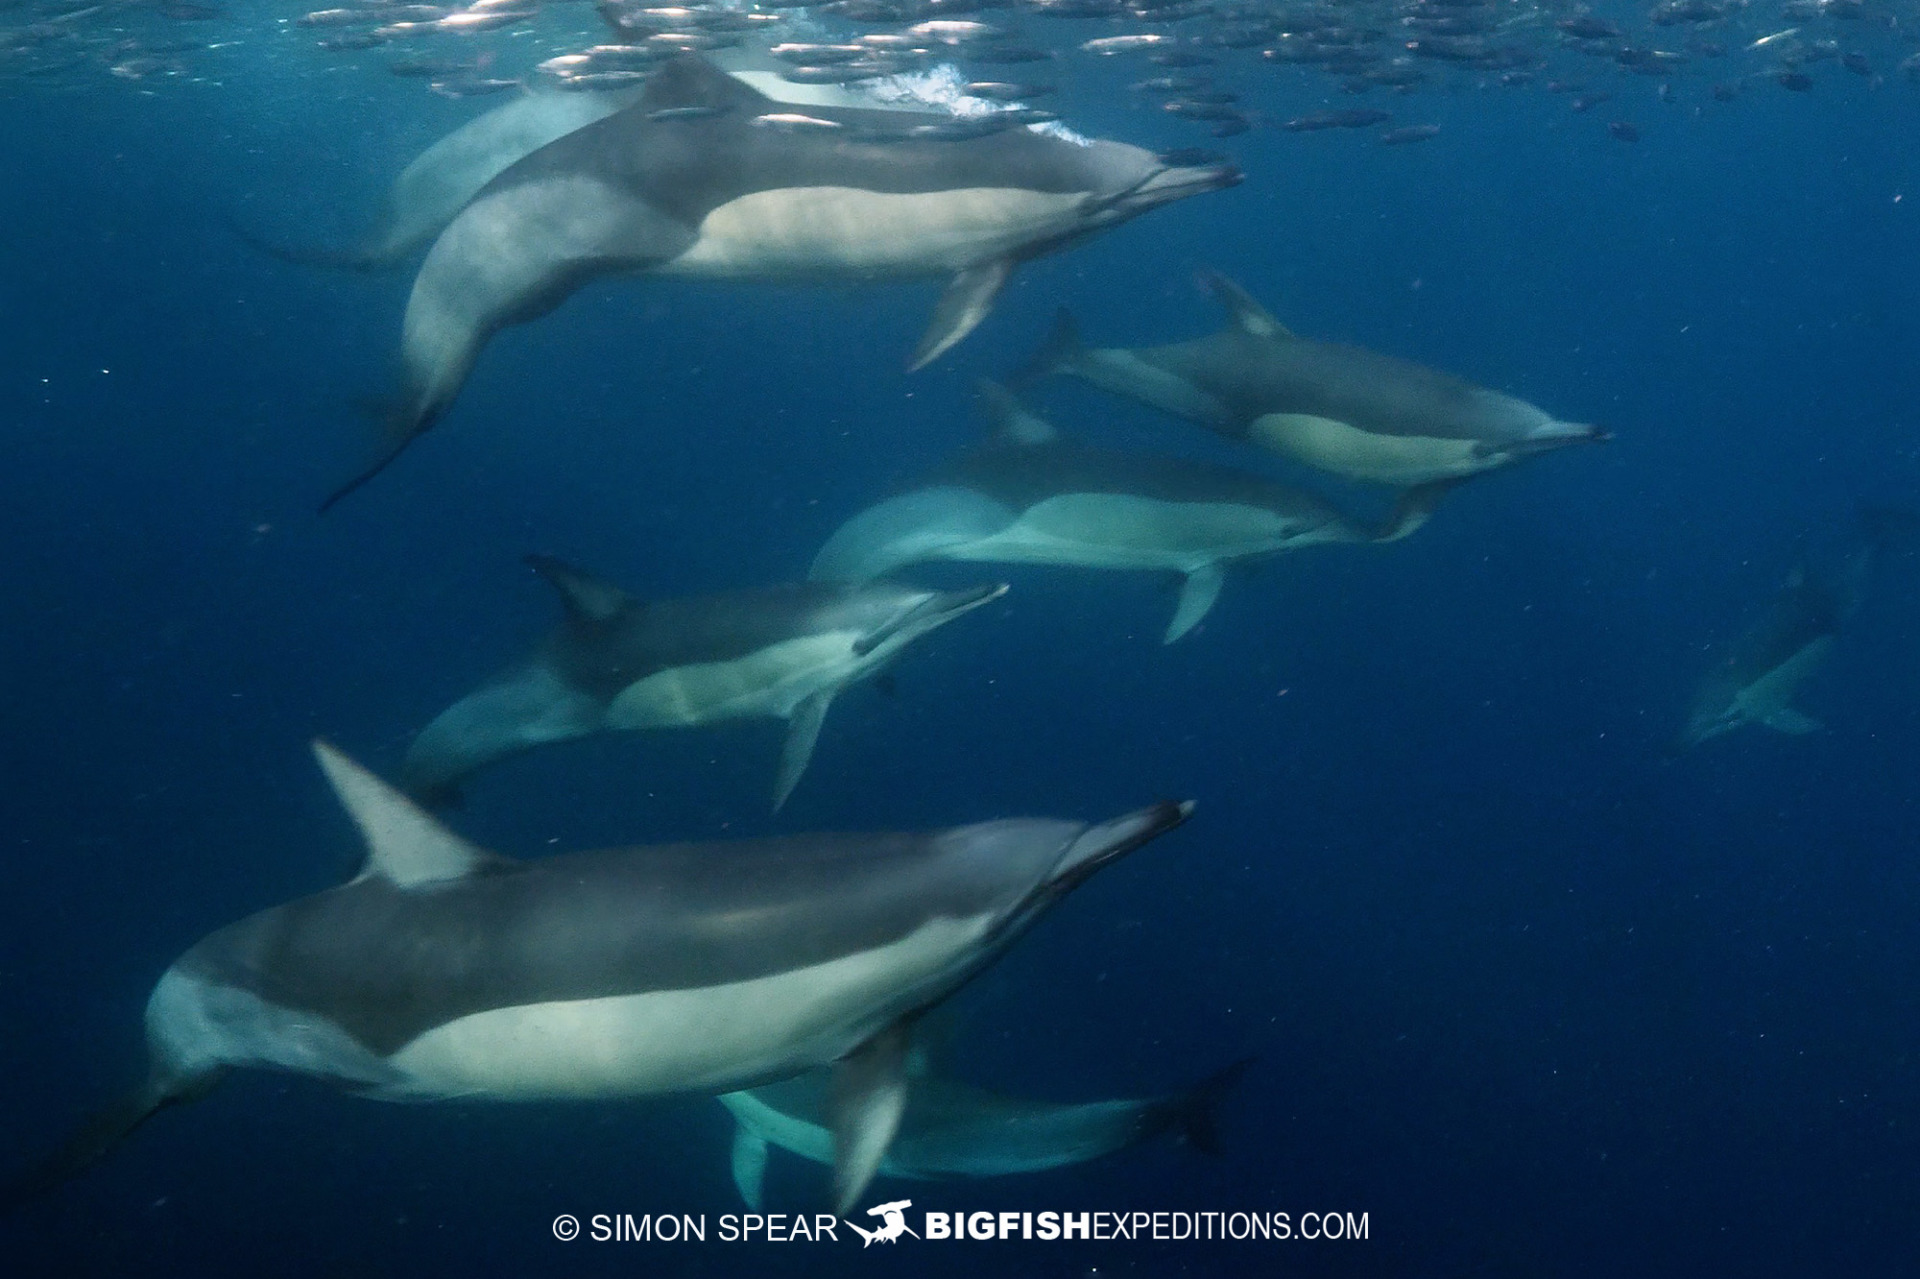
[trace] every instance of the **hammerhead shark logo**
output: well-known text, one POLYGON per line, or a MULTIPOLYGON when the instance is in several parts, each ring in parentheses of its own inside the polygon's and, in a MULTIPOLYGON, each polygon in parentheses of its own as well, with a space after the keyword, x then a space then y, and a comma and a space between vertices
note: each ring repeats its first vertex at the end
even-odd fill
POLYGON ((867 1210, 867 1215, 881 1217, 883 1223, 879 1229, 868 1231, 851 1222, 845 1223, 863 1238, 863 1249, 877 1241, 889 1244, 895 1242, 903 1235, 919 1236, 906 1225, 903 1212, 912 1205, 910 1199, 880 1204, 867 1210))

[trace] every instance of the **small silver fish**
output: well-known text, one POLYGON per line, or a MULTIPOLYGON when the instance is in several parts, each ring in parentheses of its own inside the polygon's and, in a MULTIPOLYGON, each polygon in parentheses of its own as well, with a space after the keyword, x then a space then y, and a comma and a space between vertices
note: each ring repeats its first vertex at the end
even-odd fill
POLYGON ((840 122, 796 113, 767 113, 752 118, 749 122, 752 126, 788 133, 829 132, 839 130, 843 127, 840 122))

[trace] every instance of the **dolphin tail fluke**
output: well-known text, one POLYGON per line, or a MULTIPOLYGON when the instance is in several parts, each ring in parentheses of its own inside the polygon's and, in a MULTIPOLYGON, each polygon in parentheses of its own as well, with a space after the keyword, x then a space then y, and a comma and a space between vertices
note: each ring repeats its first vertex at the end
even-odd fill
POLYGON ((392 266, 397 259, 397 255, 385 253, 376 248, 290 245, 271 240, 251 230, 231 214, 224 218, 229 232, 249 247, 276 260, 303 266, 316 266, 364 272, 373 272, 392 266))
POLYGON ((987 316, 1015 266, 1013 258, 998 258, 966 268, 955 275, 937 304, 928 326, 910 360, 907 371, 918 371, 960 342, 987 316))
POLYGON ((1085 352, 1076 321, 1068 308, 1062 307, 1057 310, 1054 325, 1047 338, 1029 359, 1004 379, 1005 386, 1017 392, 1033 382, 1050 375, 1077 371, 1085 352))
POLYGON ((146 1085, 90 1115, 62 1145, 0 1185, 0 1216, 50 1191, 90 1167, 162 1108, 203 1098, 226 1075, 225 1067, 219 1067, 184 1078, 155 1078, 146 1085))
POLYGON ((1430 519, 1442 499, 1455 488, 1465 481, 1465 477, 1451 477, 1415 486, 1404 491, 1382 527, 1370 539, 1377 543, 1392 542, 1411 535, 1430 519))
POLYGON ((383 443, 373 462, 327 495, 318 508, 320 514, 325 515, 342 500, 375 478, 404 452, 409 445, 431 426, 431 418, 424 419, 391 401, 375 399, 363 402, 361 412, 380 421, 383 429, 383 443))
POLYGON ((1202 1153, 1212 1156, 1221 1155, 1223 1147, 1220 1137, 1219 1110, 1223 1100, 1257 1059, 1249 1057, 1235 1062, 1202 1081, 1174 1101, 1173 1118, 1184 1140, 1202 1153))

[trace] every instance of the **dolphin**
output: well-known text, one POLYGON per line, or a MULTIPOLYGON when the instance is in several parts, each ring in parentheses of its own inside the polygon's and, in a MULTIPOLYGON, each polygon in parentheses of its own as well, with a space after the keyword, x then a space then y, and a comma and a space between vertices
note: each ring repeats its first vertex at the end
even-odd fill
POLYGON ((1131 350, 1084 348, 1071 314, 1062 309, 1050 340, 1010 381, 1017 387, 1046 374, 1067 374, 1219 432, 1255 444, 1342 477, 1406 487, 1446 478, 1464 478, 1560 447, 1610 438, 1598 427, 1559 421, 1530 403, 1429 368, 1362 348, 1301 338, 1287 330, 1237 284, 1211 272, 1202 281, 1225 304, 1231 323, 1215 335, 1176 344, 1131 350))
POLYGON ((1101 450, 1070 442, 993 383, 981 383, 981 400, 998 425, 990 442, 935 471, 920 486, 860 512, 839 528, 818 553, 809 573, 816 581, 868 581, 909 564, 932 560, 1063 565, 1105 569, 1170 571, 1185 575, 1181 596, 1163 640, 1170 645, 1209 613, 1232 565, 1315 544, 1388 542, 1406 536, 1425 522, 1452 481, 1438 481, 1408 490, 1383 526, 1360 527, 1311 493, 1237 470, 1192 461, 1101 450))
POLYGON ((453 798, 462 779, 493 761, 548 743, 605 731, 694 726, 742 718, 777 717, 790 722, 773 797, 777 812, 805 771, 832 699, 850 685, 881 670, 914 640, 1005 593, 1000 583, 953 591, 929 591, 884 581, 860 585, 801 583, 692 598, 639 603, 619 588, 544 555, 527 562, 559 592, 565 620, 537 649, 440 714, 415 739, 403 765, 403 786, 416 797, 433 803, 453 798))
MULTIPOLYGON (((270 243, 239 227, 242 238, 274 256, 302 263, 370 270, 388 267, 428 245, 491 179, 533 151, 639 100, 640 89, 574 90, 549 87, 531 90, 472 119, 431 145, 403 169, 390 186, 375 224, 357 244, 346 248, 296 247, 270 243)), ((837 86, 788 84, 768 70, 732 69, 729 73, 777 100, 798 105, 883 105, 837 86)))
POLYGON ((1726 658, 1708 673, 1697 690, 1675 748, 1686 749, 1746 725, 1757 724, 1788 734, 1803 735, 1820 730, 1821 722, 1789 705, 1802 684, 1825 663, 1843 626, 1861 604, 1877 547, 1872 542, 1849 553, 1832 573, 1821 573, 1805 562, 1794 568, 1763 619, 1731 648, 1726 658))
POLYGON ((941 276, 951 280, 911 361, 918 369, 958 342, 984 318, 1016 263, 1074 243, 1163 204, 1237 183, 1242 175, 1231 165, 1168 166, 1146 150, 1106 140, 1084 144, 1018 127, 954 136, 951 115, 820 106, 796 113, 694 55, 662 63, 637 103, 539 148, 499 174, 468 203, 434 242, 415 281, 402 324, 404 388, 384 455, 325 502, 328 507, 376 473, 451 406, 486 341, 499 329, 544 315, 590 280, 624 272, 715 279, 839 282, 941 276))
POLYGON ((6 1186, 0 1205, 15 1205, 85 1167, 162 1107, 203 1096, 233 1067, 272 1068, 322 1078, 365 1096, 394 1101, 588 1099, 731 1091, 831 1065, 836 1199, 845 1212, 883 1159, 905 1106, 910 1025, 1002 952, 1045 911, 1094 872, 1185 820, 1191 805, 1163 803, 1097 825, 1045 819, 1004 820, 917 834, 814 835, 717 845, 685 844, 574 853, 521 862, 472 846, 325 743, 315 745, 325 773, 369 845, 365 869, 351 882, 265 910, 202 938, 161 975, 145 1010, 149 1073, 143 1086, 84 1125, 68 1144, 6 1186))
MULTIPOLYGON (((909 1179, 980 1178, 1041 1171, 1086 1162, 1175 1131, 1207 1153, 1218 1153, 1215 1107, 1251 1062, 1243 1059, 1183 1093, 1142 1099, 1060 1103, 1006 1097, 940 1076, 914 1073, 898 1132, 876 1175, 909 1179)), ((719 1096, 736 1121, 731 1163, 736 1186, 749 1209, 760 1211, 769 1148, 775 1145, 811 1162, 833 1163, 830 1075, 811 1071, 792 1080, 719 1096)))

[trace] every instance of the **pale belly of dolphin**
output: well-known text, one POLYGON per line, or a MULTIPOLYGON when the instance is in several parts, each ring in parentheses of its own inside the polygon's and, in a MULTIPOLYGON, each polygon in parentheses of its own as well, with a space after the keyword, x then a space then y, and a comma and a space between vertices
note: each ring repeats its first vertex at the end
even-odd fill
POLYGON ((868 661, 852 651, 862 633, 850 630, 819 633, 779 642, 730 661, 692 664, 657 672, 625 688, 613 699, 606 716, 607 727, 622 729, 683 727, 742 717, 788 717, 800 702, 822 689, 848 683, 868 661))
POLYGON ((1081 193, 1047 193, 1014 188, 973 188, 924 193, 889 193, 837 187, 803 187, 756 192, 725 203, 705 215, 693 246, 658 269, 664 274, 704 277, 789 277, 947 273, 1014 254, 1018 250, 1078 228, 1081 193))
POLYGON ((380 1057, 317 1013, 275 1006, 252 994, 173 970, 164 975, 148 1004, 147 1031, 159 1058, 177 1069, 197 1071, 220 1065, 274 1068, 340 1081, 384 1100, 584 1098, 733 1090, 828 1063, 847 1053, 948 978, 955 965, 973 955, 990 922, 989 918, 936 919, 890 944, 803 968, 707 987, 506 1007, 463 1016, 424 1033, 388 1057, 380 1057))
POLYGON ((393 1055, 389 1062, 405 1082, 377 1093, 393 1100, 483 1095, 504 1099, 579 1098, 727 1090, 836 1060, 905 1009, 901 994, 937 983, 980 942, 989 920, 937 918, 893 944, 801 969, 710 987, 521 1006, 472 1014, 429 1031, 393 1055))
POLYGON ((1065 564, 1116 569, 1189 571, 1215 562, 1275 551, 1285 546, 1297 535, 1286 520, 1260 508, 1228 503, 1187 503, 1109 494, 1069 494, 1037 502, 996 534, 942 549, 941 558, 966 561, 1065 564))
POLYGON ((1508 460, 1505 452, 1470 439, 1378 434, 1336 420, 1304 414, 1273 414, 1258 417, 1248 426, 1248 440, 1331 473, 1403 487, 1443 479, 1463 477, 1494 468, 1508 460))

